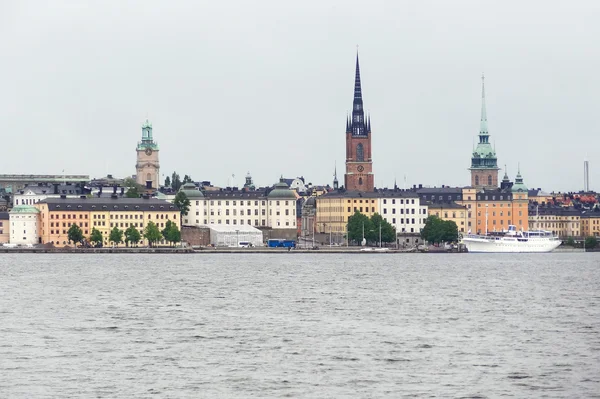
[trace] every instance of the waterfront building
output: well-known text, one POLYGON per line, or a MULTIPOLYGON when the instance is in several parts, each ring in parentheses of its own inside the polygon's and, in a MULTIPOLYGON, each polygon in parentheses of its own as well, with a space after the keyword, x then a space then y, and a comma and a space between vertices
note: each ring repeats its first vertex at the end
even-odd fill
POLYGON ((0 211, 0 244, 9 243, 10 239, 10 227, 9 214, 8 212, 0 211))
POLYGON ((472 154, 470 172, 471 170, 471 186, 480 189, 493 189, 498 187, 498 171, 497 158, 495 150, 490 142, 490 137, 488 129, 486 108, 485 99, 485 91, 484 78, 482 75, 482 101, 481 116, 479 136, 479 141, 472 154))
POLYGON ((600 208, 595 207, 592 211, 587 211, 581 214, 580 218, 581 234, 584 237, 594 236, 596 237, 600 236, 600 208))
POLYGON ((159 179, 160 166, 159 161, 159 149, 158 144, 153 140, 152 125, 146 118, 146 122, 142 125, 142 140, 137 144, 136 151, 137 155, 136 170, 136 182, 141 185, 149 189, 153 188, 158 189, 160 184, 159 179))
POLYGON ((183 215, 183 224, 187 226, 220 225, 218 224, 238 226, 247 225, 262 229, 269 229, 269 237, 276 238, 296 239, 297 235, 297 201, 299 197, 295 190, 290 190, 287 184, 281 179, 279 183, 275 184, 272 190, 252 190, 231 188, 214 191, 199 191, 193 183, 185 184, 181 189, 190 200, 190 209, 187 215, 183 215))
POLYGON ((316 214, 316 231, 320 233, 345 234, 347 227, 348 219, 357 211, 369 217, 376 213, 380 214, 384 219, 394 227, 398 233, 419 233, 424 226, 427 215, 427 207, 421 203, 417 194, 411 191, 381 189, 371 192, 367 192, 340 190, 327 193, 316 198, 317 209, 316 214))
POLYGON ((550 231, 555 235, 564 240, 570 237, 575 238, 581 237, 582 233, 582 223, 581 218, 582 214, 581 210, 574 207, 568 207, 549 205, 544 206, 529 204, 529 230, 543 230, 550 231))
POLYGON ((10 228, 10 236, 9 240, 11 244, 22 245, 33 245, 38 244, 38 221, 39 210, 33 206, 29 205, 20 205, 12 208, 9 214, 10 228))
POLYGON ((344 178, 345 189, 349 191, 370 192, 374 190, 374 176, 372 167, 371 138, 371 131, 370 118, 365 118, 363 104, 359 60, 357 53, 356 62, 353 107, 351 117, 346 119, 346 172, 344 178))
MULTIPOLYGON (((115 227, 124 231, 131 226, 137 228, 142 235, 148 222, 153 221, 161 231, 169 220, 180 229, 180 213, 178 208, 171 203, 162 200, 146 198, 122 198, 113 194, 113 198, 88 198, 84 197, 76 199, 63 197, 59 198, 48 198, 35 205, 40 211, 40 242, 63 246, 68 245, 68 230, 72 224, 77 224, 81 229, 85 237, 89 237, 94 227, 103 234, 103 244, 106 246, 110 245, 109 239, 110 231, 115 227)), ((147 241, 142 238, 141 245, 147 245, 147 241)), ((168 244, 162 241, 158 244, 168 244)))
POLYGON ((443 220, 456 222, 459 234, 468 232, 468 216, 467 207, 453 202, 445 203, 428 203, 428 216, 435 216, 443 220))

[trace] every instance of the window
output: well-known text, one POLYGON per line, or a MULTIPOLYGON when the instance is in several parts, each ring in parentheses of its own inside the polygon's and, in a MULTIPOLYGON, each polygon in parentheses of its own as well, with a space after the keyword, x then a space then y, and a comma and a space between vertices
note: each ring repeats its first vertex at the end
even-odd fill
POLYGON ((491 186, 492 184, 492 176, 490 175, 488 175, 488 185, 491 186))
POLYGON ((475 185, 478 186, 479 184, 479 176, 476 175, 475 178, 475 185))
MULTIPOLYGON (((359 143, 356 148, 356 158, 358 162, 363 162, 364 160, 364 149, 362 143, 359 143)), ((361 184, 363 183, 358 183, 361 184)))
POLYGON ((363 183, 362 177, 359 177, 358 184, 360 185, 364 184, 363 183))

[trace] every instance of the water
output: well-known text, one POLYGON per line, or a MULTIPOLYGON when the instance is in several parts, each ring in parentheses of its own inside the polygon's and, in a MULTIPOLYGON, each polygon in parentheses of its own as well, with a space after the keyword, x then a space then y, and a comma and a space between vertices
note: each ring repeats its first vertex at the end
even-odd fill
POLYGON ((545 397, 549 398, 600 397, 600 254, 480 255, 361 254, 355 255, 298 254, 290 253, 275 255, 0 255, 0 398, 109 398, 390 397, 545 397))

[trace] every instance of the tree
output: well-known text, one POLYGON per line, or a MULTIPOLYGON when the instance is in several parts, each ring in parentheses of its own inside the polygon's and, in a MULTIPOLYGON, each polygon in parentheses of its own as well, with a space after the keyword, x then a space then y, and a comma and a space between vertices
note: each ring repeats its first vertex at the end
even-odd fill
POLYGON ((123 242, 123 231, 119 229, 115 226, 111 231, 109 237, 109 241, 112 242, 117 245, 123 242))
POLYGON ((192 178, 190 176, 186 174, 183 179, 182 184, 186 184, 187 183, 193 182, 192 178))
POLYGON ((103 242, 103 237, 101 232, 95 228, 92 228, 92 230, 89 241, 97 245, 97 246, 103 242))
POLYGON ((373 241, 379 242, 379 228, 381 224, 381 242, 395 242, 396 238, 396 232, 395 228, 380 215, 378 213, 374 213, 371 217, 371 221, 373 226, 373 230, 371 235, 368 237, 374 237, 373 241))
POLYGON ((169 187, 171 184, 171 180, 169 176, 168 175, 165 179, 164 187, 165 185, 165 187, 169 187))
POLYGON ((574 247, 575 245, 575 241, 573 237, 568 237, 568 238, 565 244, 566 245, 574 247))
POLYGON ((83 233, 80 227, 73 223, 68 230, 68 240, 76 245, 78 243, 82 242, 84 237, 83 238, 83 233))
POLYGON ((437 243, 457 241, 458 239, 458 227, 454 221, 445 221, 436 216, 431 216, 427 218, 425 226, 421 232, 421 237, 425 240, 431 243, 437 243))
POLYGON ((127 198, 139 198, 140 196, 140 194, 137 188, 138 187, 132 187, 127 190, 126 195, 127 198))
POLYGON ((173 172, 171 179, 171 186, 174 191, 178 191, 180 188, 182 184, 179 174, 176 173, 178 172, 173 172))
POLYGON ((139 198, 141 193, 143 189, 143 186, 139 185, 133 178, 129 177, 128 177, 124 179, 123 184, 126 189, 127 187, 126 197, 129 198, 139 198))
POLYGON ((598 241, 596 237, 594 236, 590 236, 585 239, 585 246, 586 250, 588 248, 592 249, 596 247, 598 245, 598 241))
POLYGON ((133 226, 131 226, 126 229, 124 234, 125 236, 125 242, 127 246, 131 243, 137 246, 137 245, 141 239, 141 235, 137 228, 133 226))
POLYGON ((180 191, 176 194, 173 204, 178 207, 182 216, 187 215, 189 211, 191 205, 190 201, 184 192, 180 191))
POLYGON ((155 223, 151 221, 149 221, 144 231, 144 238, 149 241, 149 246, 151 247, 157 242, 161 240, 162 236, 160 231, 155 223))
POLYGON ((361 243, 363 238, 363 231, 364 233, 364 237, 368 239, 368 233, 373 229, 373 225, 371 220, 367 216, 363 214, 358 211, 355 211, 354 215, 350 216, 348 220, 348 227, 347 225, 349 239, 359 243, 361 243))
POLYGON ((176 224, 169 220, 165 223, 165 228, 161 231, 162 235, 166 241, 170 242, 171 244, 176 243, 181 241, 181 234, 176 224))

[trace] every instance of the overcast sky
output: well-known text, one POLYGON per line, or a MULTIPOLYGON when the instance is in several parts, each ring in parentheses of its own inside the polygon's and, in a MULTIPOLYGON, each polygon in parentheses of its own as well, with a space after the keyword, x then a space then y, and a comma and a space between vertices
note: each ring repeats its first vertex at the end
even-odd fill
POLYGON ((587 154, 591 169, 591 187, 600 191, 599 106, 600 78, 600 1, 480 1, 353 1, 156 1, 24 1, 0 0, 0 173, 77 173, 100 177, 110 173, 121 178, 135 173, 135 146, 141 135, 141 124, 148 116, 160 147, 161 175, 174 171, 225 186, 233 173, 239 186, 249 170, 258 186, 275 183, 281 174, 289 178, 302 175, 315 184, 331 183, 335 161, 342 183, 345 157, 345 118, 352 105, 356 48, 359 44, 364 105, 371 114, 375 186, 392 186, 395 177, 401 187, 406 174, 408 184, 468 186, 471 151, 479 130, 481 75, 485 71, 489 129, 502 168, 506 164, 513 180, 519 161, 526 185, 547 190, 580 190, 583 186, 583 160, 587 154))

